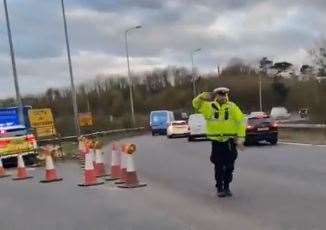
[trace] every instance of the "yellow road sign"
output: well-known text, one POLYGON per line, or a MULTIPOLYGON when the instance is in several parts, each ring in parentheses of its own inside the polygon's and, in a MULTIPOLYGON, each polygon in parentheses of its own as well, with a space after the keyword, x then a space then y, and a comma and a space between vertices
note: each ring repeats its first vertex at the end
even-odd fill
POLYGON ((93 121, 92 114, 89 112, 85 113, 79 113, 79 123, 81 127, 90 126, 94 125, 93 124, 93 121))
POLYGON ((36 132, 38 138, 43 137, 49 137, 54 136, 56 135, 56 131, 54 123, 54 119, 50 108, 45 108, 43 109, 32 109, 28 111, 28 114, 30 122, 31 127, 35 128, 36 132))
POLYGON ((45 126, 54 126, 54 121, 51 109, 47 108, 43 109, 30 109, 28 112, 29 119, 30 121, 31 127, 35 128, 45 126))
POLYGON ((55 136, 56 134, 56 130, 54 126, 40 126, 35 128, 36 130, 37 137, 46 137, 55 136))

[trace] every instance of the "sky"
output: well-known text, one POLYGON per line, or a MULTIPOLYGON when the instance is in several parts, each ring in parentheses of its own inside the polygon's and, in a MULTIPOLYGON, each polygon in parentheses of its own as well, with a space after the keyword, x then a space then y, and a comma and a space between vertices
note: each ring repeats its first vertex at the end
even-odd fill
MULTIPOLYGON (((103 74, 126 74, 127 70, 124 37, 125 31, 133 26, 142 25, 142 28, 128 32, 128 42, 132 72, 145 71, 168 66, 180 66, 191 67, 191 52, 199 48, 202 50, 194 54, 194 64, 200 72, 217 71, 217 66, 225 66, 235 57, 240 58, 247 63, 255 65, 261 57, 265 56, 275 61, 288 61, 296 65, 309 64, 312 60, 307 52, 325 37, 324 30, 326 26, 326 0, 266 0, 133 0, 65 0, 65 4, 75 83, 84 83, 103 74)), ((49 87, 67 87, 70 83, 60 0, 7 0, 16 58, 17 71, 22 95, 42 93, 49 87)), ((15 96, 4 9, 2 0, 0 6, 0 99, 15 96)))

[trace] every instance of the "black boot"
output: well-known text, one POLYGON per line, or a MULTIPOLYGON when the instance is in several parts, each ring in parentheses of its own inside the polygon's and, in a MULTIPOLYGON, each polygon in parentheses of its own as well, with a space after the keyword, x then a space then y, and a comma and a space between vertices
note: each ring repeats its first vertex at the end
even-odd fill
POLYGON ((220 197, 225 197, 226 195, 225 191, 223 187, 223 186, 222 182, 221 184, 218 184, 217 187, 217 196, 220 197))
POLYGON ((229 184, 226 184, 224 188, 224 192, 225 196, 231 197, 233 195, 230 189, 229 184))

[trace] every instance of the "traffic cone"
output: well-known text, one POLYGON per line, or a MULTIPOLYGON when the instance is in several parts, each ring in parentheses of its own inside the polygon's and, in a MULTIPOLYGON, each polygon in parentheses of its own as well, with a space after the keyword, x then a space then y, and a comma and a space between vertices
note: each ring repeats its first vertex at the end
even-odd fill
POLYGON ((84 178, 85 182, 82 184, 78 184, 78 186, 93 186, 102 184, 105 182, 97 182, 97 179, 96 174, 92 160, 92 155, 89 148, 91 144, 89 141, 87 144, 86 150, 87 148, 87 152, 85 155, 85 163, 84 178))
POLYGON ((122 184, 126 183, 127 164, 127 160, 125 152, 126 148, 124 147, 127 145, 123 145, 122 144, 121 149, 120 160, 121 158, 120 165, 121 169, 120 170, 120 177, 119 181, 115 182, 115 184, 122 184))
POLYGON ((2 178, 10 176, 11 175, 6 174, 4 167, 3 168, 2 158, 0 158, 0 178, 2 178))
POLYGON ((27 172, 23 158, 21 154, 18 154, 17 159, 18 159, 17 172, 17 176, 12 179, 15 180, 23 180, 33 178, 33 176, 29 176, 27 172))
POLYGON ((51 154, 52 151, 55 151, 55 149, 51 149, 51 147, 50 146, 46 146, 45 150, 44 148, 45 154, 45 170, 46 168, 45 175, 45 180, 42 180, 39 182, 44 183, 48 183, 61 181, 64 179, 62 178, 58 178, 57 176, 56 169, 55 171, 53 160, 51 154))
POLYGON ((95 164, 96 176, 99 177, 104 177, 109 175, 107 174, 106 174, 104 161, 103 160, 103 153, 102 148, 103 146, 102 142, 98 141, 96 141, 94 146, 95 156, 95 164))
POLYGON ((107 181, 111 181, 120 179, 121 175, 121 169, 120 165, 121 157, 121 152, 119 148, 118 149, 116 143, 114 143, 112 144, 111 161, 111 177, 106 179, 107 181))
POLYGON ((134 162, 134 155, 136 150, 136 146, 133 144, 127 144, 129 145, 125 145, 125 149, 123 154, 126 155, 127 170, 126 171, 126 180, 125 184, 117 186, 120 188, 134 188, 148 186, 145 184, 140 184, 138 179, 134 162))

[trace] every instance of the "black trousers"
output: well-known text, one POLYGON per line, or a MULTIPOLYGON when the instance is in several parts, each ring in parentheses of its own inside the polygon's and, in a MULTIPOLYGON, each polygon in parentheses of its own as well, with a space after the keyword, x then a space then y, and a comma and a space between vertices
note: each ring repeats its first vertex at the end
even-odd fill
POLYGON ((234 165, 238 154, 236 147, 236 145, 233 139, 231 139, 225 142, 212 141, 212 150, 210 158, 210 161, 214 164, 215 168, 215 172, 216 188, 221 188, 224 184, 224 186, 228 186, 232 180, 233 178, 234 165))

